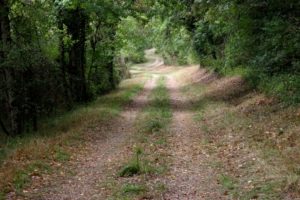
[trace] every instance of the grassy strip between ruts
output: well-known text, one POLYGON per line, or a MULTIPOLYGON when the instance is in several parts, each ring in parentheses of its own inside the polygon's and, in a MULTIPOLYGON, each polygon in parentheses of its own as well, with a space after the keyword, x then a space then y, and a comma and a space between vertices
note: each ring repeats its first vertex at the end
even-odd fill
POLYGON ((30 185, 32 178, 41 177, 45 174, 52 174, 54 169, 58 169, 63 163, 71 159, 73 154, 80 151, 80 148, 84 146, 84 142, 87 136, 83 133, 96 126, 103 121, 109 120, 116 116, 121 112, 124 105, 131 101, 133 97, 137 95, 142 89, 146 78, 140 78, 137 80, 133 79, 124 81, 121 85, 119 89, 107 95, 100 97, 94 102, 88 105, 79 107, 63 115, 46 121, 41 124, 40 131, 36 133, 17 138, 7 138, 0 145, 0 159, 1 163, 0 170, 0 199, 5 199, 5 194, 11 192, 15 192, 19 195, 23 194, 25 188, 30 185))
POLYGON ((171 122, 172 114, 170 105, 170 101, 167 88, 165 86, 165 79, 161 77, 158 81, 158 86, 151 92, 149 106, 147 106, 139 116, 136 122, 137 131, 135 135, 133 149, 134 150, 133 155, 129 162, 124 164, 122 168, 117 173, 117 179, 114 184, 110 184, 109 190, 113 193, 110 199, 119 200, 150 198, 158 198, 166 189, 163 183, 155 182, 155 177, 162 175, 167 170, 168 160, 167 156, 164 150, 167 145, 168 126, 171 122))

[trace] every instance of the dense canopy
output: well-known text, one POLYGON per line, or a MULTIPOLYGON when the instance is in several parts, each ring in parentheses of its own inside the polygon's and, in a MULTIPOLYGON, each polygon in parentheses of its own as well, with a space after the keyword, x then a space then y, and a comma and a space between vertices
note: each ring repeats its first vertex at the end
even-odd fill
POLYGON ((0 122, 3 132, 9 135, 17 135, 27 131, 38 129, 38 119, 72 108, 75 104, 89 102, 97 96, 116 88, 120 80, 128 75, 127 68, 128 64, 144 61, 144 50, 153 47, 163 56, 167 64, 178 64, 199 63, 204 67, 209 67, 222 74, 237 73, 244 74, 252 85, 290 102, 296 103, 300 101, 299 87, 300 57, 300 4, 298 0, 281 1, 277 0, 261 0, 228 1, 212 0, 208 1, 200 0, 172 0, 168 1, 158 0, 87 0, 1 0, 0 5, 0 21, 1 25, 0 34, 0 122))

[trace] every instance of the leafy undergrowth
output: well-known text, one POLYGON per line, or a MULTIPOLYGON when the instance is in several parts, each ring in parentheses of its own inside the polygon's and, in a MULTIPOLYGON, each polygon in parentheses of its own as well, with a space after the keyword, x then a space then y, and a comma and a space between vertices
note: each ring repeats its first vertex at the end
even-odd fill
POLYGON ((242 79, 238 77, 234 77, 218 78, 214 77, 212 81, 200 81, 194 84, 190 83, 185 86, 182 90, 184 94, 190 97, 196 111, 194 119, 199 122, 204 137, 202 144, 208 154, 214 159, 210 164, 218 169, 220 174, 219 182, 224 186, 224 192, 235 199, 294 199, 300 197, 300 130, 300 112, 299 108, 285 106, 281 103, 250 90, 242 79))
POLYGON ((83 134, 100 123, 111 119, 119 114, 123 106, 129 102, 142 88, 142 83, 145 83, 145 78, 138 78, 127 80, 122 83, 119 89, 107 95, 100 97, 94 102, 88 105, 79 107, 68 113, 43 122, 39 132, 16 138, 6 138, 0 145, 0 159, 1 163, 0 170, 0 199, 5 197, 5 194, 12 192, 22 195, 26 191, 25 188, 31 184, 32 180, 37 179, 46 179, 45 175, 49 174, 58 169, 65 163, 73 159, 74 155, 80 152, 84 147, 84 141, 88 140, 87 134, 83 134))
POLYGON ((150 104, 140 114, 136 123, 137 131, 135 138, 134 137, 133 154, 129 162, 124 164, 124 165, 117 173, 117 177, 106 185, 113 195, 109 198, 112 199, 124 200, 131 199, 154 199, 158 198, 160 194, 164 192, 166 189, 163 183, 157 182, 155 181, 156 177, 166 172, 168 160, 167 156, 163 150, 167 144, 167 129, 172 117, 168 92, 165 86, 164 79, 162 78, 158 80, 158 85, 152 92, 150 96, 150 104))

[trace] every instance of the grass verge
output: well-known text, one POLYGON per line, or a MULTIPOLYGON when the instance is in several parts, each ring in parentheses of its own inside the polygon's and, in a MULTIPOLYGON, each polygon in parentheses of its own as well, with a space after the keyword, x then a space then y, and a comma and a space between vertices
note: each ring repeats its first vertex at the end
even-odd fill
POLYGON ((300 78, 299 74, 295 74, 288 72, 284 73, 284 72, 272 74, 272 75, 266 71, 263 71, 263 69, 246 66, 228 67, 224 67, 224 60, 217 59, 217 60, 209 58, 205 58, 201 61, 203 66, 211 66, 206 69, 214 71, 223 76, 242 76, 247 82, 250 86, 271 97, 275 97, 279 99, 284 103, 288 105, 299 105, 300 101, 300 78))
POLYGON ((224 186, 224 192, 229 195, 234 199, 295 199, 300 197, 300 189, 299 160, 300 145, 299 130, 300 119, 299 109, 282 104, 250 90, 247 93, 228 97, 228 91, 235 92, 245 85, 232 84, 227 87, 223 87, 224 80, 230 79, 228 77, 215 80, 212 84, 200 84, 188 85, 183 90, 184 94, 199 102, 194 104, 195 114, 194 120, 198 122, 204 136, 202 144, 204 148, 211 156, 213 161, 217 161, 222 163, 214 166, 221 174, 219 180, 220 184, 224 186), (214 97, 209 95, 214 93, 214 97))
POLYGON ((46 173, 51 173, 52 169, 59 168, 63 163, 72 159, 73 155, 80 152, 88 136, 82 133, 92 130, 102 122, 109 120, 118 115, 121 111, 124 105, 128 103, 133 97, 139 93, 143 87, 139 82, 144 82, 144 80, 133 80, 124 81, 119 89, 107 95, 100 97, 95 101, 87 105, 78 107, 71 111, 62 115, 45 121, 41 124, 40 131, 36 133, 28 134, 24 136, 15 138, 6 138, 0 142, 0 197, 8 193, 13 192, 23 196, 23 189, 30 185, 35 176, 42 176, 46 173))

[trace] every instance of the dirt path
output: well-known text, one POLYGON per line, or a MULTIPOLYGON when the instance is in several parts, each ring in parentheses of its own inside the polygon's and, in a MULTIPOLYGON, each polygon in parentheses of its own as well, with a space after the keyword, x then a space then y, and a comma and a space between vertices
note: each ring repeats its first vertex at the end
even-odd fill
POLYGON ((173 120, 171 126, 171 137, 169 142, 170 147, 169 151, 173 160, 170 171, 165 181, 168 190, 164 196, 164 200, 198 200, 205 199, 209 200, 226 199, 217 183, 217 177, 213 169, 209 164, 209 156, 201 149, 201 133, 200 128, 196 126, 192 119, 193 115, 193 111, 191 111, 191 107, 182 95, 180 91, 180 86, 171 74, 168 78, 167 87, 170 91, 170 95, 173 112, 173 120))
POLYGON ((75 170, 76 176, 73 177, 54 184, 48 191, 43 192, 44 196, 43 199, 55 200, 64 199, 105 199, 105 194, 102 194, 98 186, 101 182, 101 180, 106 180, 106 172, 110 169, 110 165, 115 161, 123 160, 125 155, 121 152, 126 152, 126 143, 133 132, 133 125, 138 112, 143 108, 147 101, 147 98, 150 92, 155 86, 155 79, 153 78, 146 83, 144 90, 122 113, 120 117, 98 128, 97 134, 102 135, 101 139, 89 144, 89 149, 92 149, 91 154, 86 157, 78 158, 78 164, 75 170))
POLYGON ((119 117, 98 126, 91 131, 92 139, 85 145, 89 154, 81 154, 77 155, 75 161, 69 165, 73 175, 63 176, 59 178, 52 177, 47 185, 37 188, 27 199, 60 200, 95 199, 103 200, 109 197, 108 191, 100 187, 105 183, 112 172, 119 164, 124 162, 128 157, 129 152, 128 148, 135 132, 134 125, 139 112, 149 103, 148 97, 156 85, 157 79, 161 76, 167 76, 167 88, 170 92, 171 104, 173 112, 173 118, 170 130, 169 146, 165 150, 171 157, 170 171, 165 175, 159 178, 166 186, 167 190, 160 199, 169 200, 177 200, 226 199, 217 183, 217 176, 209 163, 211 158, 202 150, 201 143, 201 133, 200 129, 193 121, 193 117, 194 113, 186 99, 181 93, 180 86, 176 80, 172 71, 176 71, 179 68, 162 66, 163 63, 160 58, 154 55, 153 50, 147 52, 149 62, 146 64, 136 65, 135 69, 140 71, 140 73, 151 77, 144 86, 144 90, 126 107, 119 117))
MULTIPOLYGON (((188 80, 197 72, 196 81, 209 79, 207 74, 197 68, 183 68, 171 66, 164 66, 162 59, 154 54, 154 49, 146 52, 149 62, 133 66, 133 77, 150 77, 146 83, 142 92, 128 105, 124 109, 120 116, 97 126, 92 129, 87 128, 86 134, 91 135, 91 140, 84 145, 85 153, 76 155, 76 159, 70 163, 66 163, 64 169, 69 167, 71 174, 63 176, 56 176, 52 174, 47 182, 30 190, 24 199, 55 200, 72 200, 83 199, 94 200, 116 199, 125 200, 129 199, 180 200, 212 200, 235 199, 224 185, 223 181, 218 182, 220 173, 216 166, 218 156, 225 157, 224 166, 228 165, 232 171, 233 166, 239 167, 243 165, 237 165, 237 156, 232 156, 234 152, 241 157, 247 154, 249 162, 255 161, 256 157, 249 157, 249 152, 253 153, 252 149, 235 148, 235 141, 239 141, 241 136, 236 140, 232 139, 232 130, 224 136, 220 132, 218 127, 214 133, 227 138, 226 140, 221 140, 222 144, 230 137, 230 142, 225 143, 218 151, 212 154, 205 146, 212 145, 217 145, 216 140, 208 141, 203 129, 199 128, 201 124, 194 121, 195 107, 192 102, 199 103, 193 95, 189 96, 180 89, 183 87, 176 76, 181 75, 180 80, 197 83, 193 80, 188 80), (173 116, 170 128, 166 132, 165 144, 154 150, 159 151, 158 159, 149 160, 153 166, 159 166, 159 159, 166 159, 166 170, 161 173, 137 174, 132 177, 121 178, 115 176, 120 164, 128 163, 129 155, 132 155, 132 146, 137 140, 134 134, 137 132, 135 124, 140 113, 150 103, 149 96, 156 86, 156 82, 161 77, 167 77, 166 86, 169 92, 173 116), (139 187, 130 187, 133 195, 124 197, 122 192, 115 198, 113 189, 122 189, 121 184, 126 181, 130 183, 137 183, 130 186, 146 186, 139 195, 139 187), (105 186, 109 182, 112 177, 112 189, 105 186)), ((219 81, 208 94, 214 95, 223 91, 230 91, 232 84, 227 88, 223 81, 219 81)), ((252 171, 248 182, 244 181, 247 187, 252 183, 252 171)), ((218 123, 210 118, 206 121, 211 122, 213 127, 218 123)), ((234 187, 233 193, 243 187, 234 187)), ((212 114, 219 117, 219 111, 212 114)), ((222 129, 226 129, 228 125, 224 124, 222 129)), ((145 145, 151 146, 147 139, 145 145)), ((192 90, 192 94, 204 94, 202 93, 197 93, 192 90)), ((251 127, 247 125, 247 134, 251 127)), ((223 118, 216 118, 221 123, 223 118)), ((264 193, 259 188, 257 193, 264 193)), ((236 82, 228 79, 231 84, 236 82)), ((225 113, 229 110, 223 108, 225 113)), ((211 79, 215 82, 215 76, 211 79)), ((236 169, 233 173, 242 169, 236 169)), ((253 197, 259 197, 254 193, 253 197)), ((209 110, 214 109, 208 106, 209 110)), ((18 199, 13 197, 11 199, 18 199)))
MULTIPOLYGON (((153 88, 155 87, 157 77, 154 75, 147 81, 142 92, 128 105, 124 109, 118 118, 112 120, 100 125, 92 130, 95 133, 87 133, 93 136, 90 142, 85 145, 89 154, 76 155, 76 161, 70 164, 70 170, 73 174, 62 178, 52 177, 53 180, 47 181, 51 183, 41 188, 36 188, 33 193, 28 195, 26 199, 60 200, 63 199, 67 200, 86 199, 106 199, 107 195, 99 186, 106 181, 107 175, 116 163, 119 163, 126 159, 128 143, 134 131, 134 123, 138 114, 148 102, 148 96, 153 88)), ((162 63, 149 59, 149 63, 142 66, 146 71, 153 67, 156 67, 162 63)))

